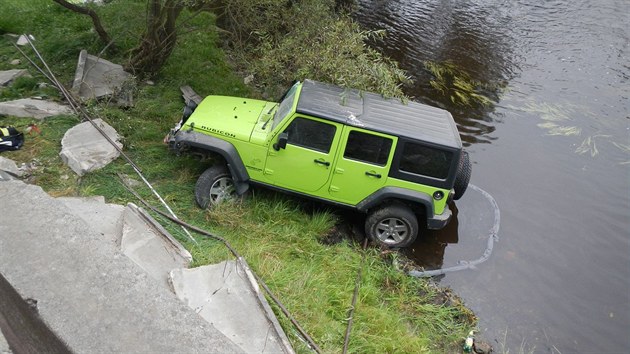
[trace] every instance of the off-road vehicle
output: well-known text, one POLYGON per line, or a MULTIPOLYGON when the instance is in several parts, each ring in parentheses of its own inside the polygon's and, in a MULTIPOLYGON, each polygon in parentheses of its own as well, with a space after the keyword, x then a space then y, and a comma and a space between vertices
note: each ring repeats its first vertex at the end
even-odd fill
POLYGON ((195 186, 196 202, 204 208, 245 193, 251 185, 259 185, 358 210, 366 214, 365 232, 374 242, 391 247, 406 247, 418 237, 419 219, 430 229, 440 229, 450 221, 451 213, 448 204, 451 199, 459 199, 466 190, 471 172, 468 156, 464 151, 456 125, 450 113, 442 109, 418 103, 385 98, 376 94, 343 88, 309 80, 294 83, 279 102, 221 96, 208 96, 198 105, 187 103, 182 120, 167 136, 169 147, 177 152, 193 152, 217 155, 219 161, 202 173, 195 186))

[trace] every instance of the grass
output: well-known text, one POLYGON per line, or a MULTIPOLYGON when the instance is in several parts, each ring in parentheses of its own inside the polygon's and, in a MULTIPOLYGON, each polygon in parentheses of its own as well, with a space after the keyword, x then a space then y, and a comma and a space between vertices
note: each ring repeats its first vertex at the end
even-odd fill
MULTIPOLYGON (((435 300, 441 291, 426 281, 409 277, 391 265, 395 254, 372 248, 367 250, 365 265, 361 263, 362 248, 349 240, 330 245, 321 241, 340 219, 333 210, 265 190, 255 190, 250 198, 241 203, 225 204, 211 211, 200 210, 194 203, 193 191, 196 178, 211 163, 188 156, 178 157, 167 151, 161 139, 180 117, 182 107, 179 86, 189 84, 202 95, 215 94, 247 96, 252 93, 233 72, 218 42, 213 15, 203 13, 184 25, 190 30, 181 36, 177 49, 153 84, 139 83, 135 95, 135 107, 125 110, 93 102, 86 107, 94 118, 103 118, 124 137, 124 149, 181 219, 224 237, 243 255, 253 269, 270 287, 325 352, 341 352, 357 269, 363 265, 363 275, 350 343, 350 352, 394 353, 459 352, 463 338, 475 324, 474 315, 458 302, 450 306, 435 300)), ((27 118, 0 117, 0 125, 13 125, 21 129, 35 122, 42 132, 28 135, 23 150, 1 154, 18 162, 34 165, 29 181, 39 185, 53 196, 81 196, 104 195, 109 203, 137 202, 119 182, 118 172, 138 180, 130 165, 121 158, 102 169, 81 177, 76 176, 59 158, 60 142, 66 130, 80 121, 75 116, 60 116, 40 121, 27 118)), ((62 82, 71 82, 78 52, 84 48, 94 54, 102 49, 86 18, 66 11, 46 0, 5 0, 0 5, 0 12, 16 14, 0 18, 0 32, 32 33, 40 50, 62 82)), ((115 62, 125 59, 125 51, 134 46, 134 35, 141 28, 144 8, 143 1, 114 1, 98 10, 106 27, 118 35, 119 51, 107 58, 115 62)), ((226 248, 216 241, 197 236, 198 245, 191 243, 180 229, 155 215, 193 255, 195 267, 231 258, 226 248)), ((24 96, 45 96, 59 101, 58 93, 38 86, 44 79, 29 67, 32 77, 20 79, 11 88, 0 90, 0 100, 6 100, 24 96)), ((8 63, 20 57, 5 37, 0 43, 0 70, 16 68, 8 63)), ((289 322, 276 310, 283 327, 298 352, 308 352, 289 322)), ((138 187, 138 192, 155 205, 160 205, 146 188, 138 187)), ((28 68, 23 59, 20 68, 28 68)))

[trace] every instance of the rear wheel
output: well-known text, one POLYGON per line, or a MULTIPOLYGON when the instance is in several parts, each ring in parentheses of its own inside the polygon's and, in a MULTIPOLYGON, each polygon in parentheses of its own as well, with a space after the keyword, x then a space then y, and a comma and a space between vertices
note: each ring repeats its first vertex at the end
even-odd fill
POLYGON ((418 223, 417 218, 410 208, 399 204, 392 204, 380 208, 370 213, 366 219, 365 226, 366 235, 374 242, 380 245, 395 248, 406 247, 413 243, 417 237, 418 231, 418 223))
POLYGON ((204 171, 197 181, 195 188, 195 196, 197 204, 204 209, 209 208, 224 201, 236 200, 237 195, 233 179, 226 165, 215 165, 204 171))
POLYGON ((462 197, 466 190, 468 186, 471 176, 472 168, 469 157, 468 153, 465 151, 463 151, 458 168, 456 179, 454 185, 454 200, 458 200, 462 197))

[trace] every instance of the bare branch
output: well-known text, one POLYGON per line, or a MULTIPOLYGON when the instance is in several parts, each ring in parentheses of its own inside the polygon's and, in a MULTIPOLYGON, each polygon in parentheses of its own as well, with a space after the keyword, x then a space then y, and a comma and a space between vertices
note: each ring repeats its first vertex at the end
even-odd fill
POLYGON ((100 19, 95 11, 89 8, 80 6, 70 3, 65 0, 52 0, 62 6, 74 12, 86 15, 92 19, 93 25, 100 39, 107 45, 112 46, 111 43, 113 42, 111 38, 107 32, 103 27, 101 23, 100 19))

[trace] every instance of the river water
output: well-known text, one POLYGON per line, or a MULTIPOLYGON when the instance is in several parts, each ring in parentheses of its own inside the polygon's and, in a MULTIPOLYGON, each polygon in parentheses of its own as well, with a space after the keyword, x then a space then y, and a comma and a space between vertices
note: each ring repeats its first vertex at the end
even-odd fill
MULTIPOLYGON (((504 0, 360 0, 356 18, 365 28, 387 30, 387 39, 373 43, 407 70, 416 82, 405 91, 420 101, 444 107, 453 113, 474 166, 471 182, 492 194, 501 208, 500 238, 490 259, 473 270, 450 273, 439 279, 442 285, 451 286, 478 315, 483 336, 500 352, 599 353, 626 353, 630 351, 630 122, 629 105, 630 51, 628 47, 630 22, 630 2, 623 0, 566 0, 544 1, 504 0), (427 83, 433 77, 423 64, 427 61, 452 63, 480 82, 490 86, 483 91, 495 101, 489 106, 461 107, 440 94, 427 83)), ((492 223, 492 213, 486 200, 471 189, 456 204, 457 218, 446 230, 426 233, 412 248, 410 255, 422 266, 436 269, 479 257, 484 250, 487 231, 492 223)))

